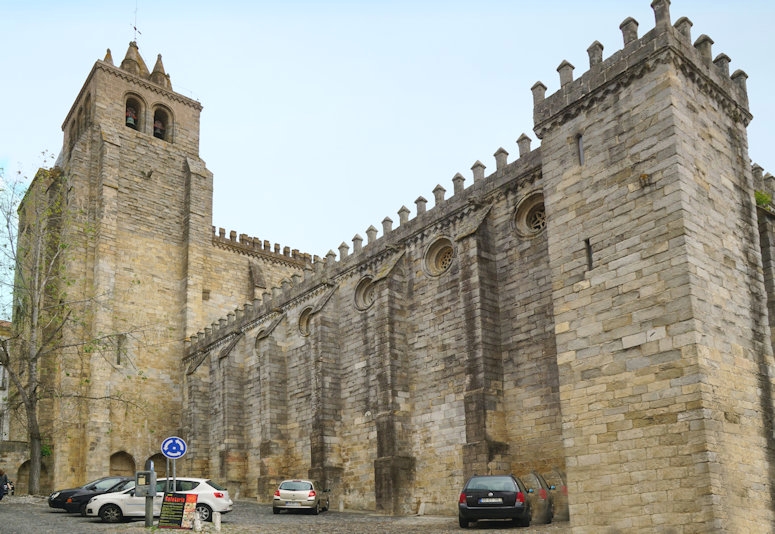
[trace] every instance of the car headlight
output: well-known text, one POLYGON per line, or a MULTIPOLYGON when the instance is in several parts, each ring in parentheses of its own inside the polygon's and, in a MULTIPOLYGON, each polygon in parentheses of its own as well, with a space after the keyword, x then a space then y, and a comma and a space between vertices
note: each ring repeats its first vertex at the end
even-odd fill
POLYGON ((51 494, 49 498, 52 499, 53 499, 57 498, 60 494, 60 492, 55 492, 51 494))

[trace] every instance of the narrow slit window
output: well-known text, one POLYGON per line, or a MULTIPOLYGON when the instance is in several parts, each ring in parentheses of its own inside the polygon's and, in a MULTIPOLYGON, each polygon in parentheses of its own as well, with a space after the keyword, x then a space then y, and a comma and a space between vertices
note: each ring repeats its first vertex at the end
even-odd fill
POLYGON ((585 159, 584 150, 583 137, 581 133, 576 136, 576 140, 578 159, 579 165, 584 165, 585 159))
POLYGON ((117 365, 122 365, 126 358, 127 351, 126 342, 126 334, 119 334, 116 340, 116 361, 117 365))
POLYGON ((590 239, 585 239, 584 242, 585 242, 585 246, 587 262, 587 269, 592 271, 593 267, 593 262, 592 247, 590 241, 590 239))

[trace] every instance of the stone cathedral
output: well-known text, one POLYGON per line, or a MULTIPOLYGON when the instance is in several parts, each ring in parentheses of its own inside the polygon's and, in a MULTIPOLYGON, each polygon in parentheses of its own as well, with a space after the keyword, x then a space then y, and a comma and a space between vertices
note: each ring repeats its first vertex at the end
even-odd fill
POLYGON ((238 496, 269 503, 278 480, 309 476, 332 488, 332 506, 394 514, 455 514, 458 492, 470 474, 560 470, 566 473, 572 532, 763 532, 775 530, 775 365, 772 336, 775 307, 775 212, 766 197, 773 192, 773 178, 749 159, 746 128, 751 118, 743 70, 730 71, 730 57, 712 51, 712 38, 694 32, 689 18, 670 19, 670 0, 653 0, 654 26, 644 34, 630 17, 621 24, 623 48, 604 56, 600 42, 590 44, 588 69, 578 77, 567 60, 558 65, 559 86, 550 92, 541 81, 532 86, 535 146, 522 133, 513 156, 499 147, 491 163, 474 162, 470 176, 457 175, 408 207, 320 257, 212 226, 213 177, 199 153, 200 103, 175 92, 159 56, 150 70, 133 42, 120 62, 108 55, 94 65, 63 124, 64 142, 58 165, 68 179, 73 241, 65 261, 74 283, 70 294, 103 299, 73 337, 115 333, 115 343, 82 356, 76 365, 56 365, 49 379, 62 391, 76 390, 93 401, 79 404, 65 395, 49 402, 50 413, 68 415, 43 420, 52 454, 44 460, 46 486, 65 487, 111 473, 132 473, 151 457, 159 461, 161 440, 174 434, 186 440, 189 449, 176 472, 212 477, 238 496))

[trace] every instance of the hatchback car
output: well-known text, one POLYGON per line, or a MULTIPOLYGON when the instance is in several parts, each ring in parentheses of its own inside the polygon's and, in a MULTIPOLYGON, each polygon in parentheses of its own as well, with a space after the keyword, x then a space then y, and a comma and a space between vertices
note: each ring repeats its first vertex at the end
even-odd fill
POLYGON ((460 527, 467 528, 470 522, 486 519, 510 519, 519 526, 529 526, 531 519, 531 512, 530 503, 527 497, 527 489, 520 479, 511 475, 473 475, 465 484, 460 494, 458 506, 460 527))
MULTIPOLYGON (((227 490, 209 479, 189 478, 183 478, 177 477, 175 489, 170 488, 174 493, 197 494, 196 512, 201 520, 212 521, 213 512, 224 514, 233 510, 233 502, 227 490)), ((88 502, 85 512, 87 516, 99 516, 104 522, 113 523, 119 522, 127 518, 145 516, 145 497, 139 497, 135 495, 133 480, 132 488, 118 493, 104 494, 93 498, 88 502)), ((160 515, 162 501, 167 483, 167 479, 159 479, 157 483, 153 506, 153 511, 155 518, 160 515)))
POLYGON ((275 492, 273 498, 273 513, 277 514, 282 510, 304 510, 316 515, 321 511, 327 511, 330 505, 329 498, 330 489, 321 489, 316 482, 296 479, 283 481, 275 492))
POLYGON ((544 524, 551 523, 554 516, 554 493, 555 487, 548 484, 544 477, 539 474, 535 471, 519 476, 525 484, 528 490, 528 497, 531 507, 531 522, 544 524))
POLYGON ((59 508, 71 513, 75 513, 79 512, 84 513, 86 505, 91 498, 97 495, 110 492, 120 491, 127 488, 127 484, 134 481, 133 477, 121 476, 108 476, 90 482, 80 487, 55 491, 48 496, 48 503, 51 508, 59 508))

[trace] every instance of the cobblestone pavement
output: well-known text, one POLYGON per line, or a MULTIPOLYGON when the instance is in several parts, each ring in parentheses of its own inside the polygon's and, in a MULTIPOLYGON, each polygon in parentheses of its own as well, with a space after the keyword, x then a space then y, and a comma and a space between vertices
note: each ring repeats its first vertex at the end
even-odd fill
MULTIPOLYGON (((456 516, 428 516, 390 517, 369 513, 331 511, 322 513, 318 516, 282 513, 277 515, 272 514, 271 505, 258 504, 253 501, 237 501, 233 512, 223 516, 219 532, 214 524, 208 522, 201 531, 210 534, 252 534, 256 533, 289 534, 323 533, 328 534, 447 534, 464 532, 458 525, 456 516)), ((6 496, 0 503, 0 534, 136 534, 161 531, 157 527, 145 528, 143 519, 119 524, 106 524, 95 518, 85 518, 49 508, 44 497, 16 496, 6 496)), ((569 532, 568 522, 532 526, 527 528, 516 528, 507 523, 499 522, 481 522, 470 527, 467 531, 478 532, 550 533, 557 534, 569 532)))

